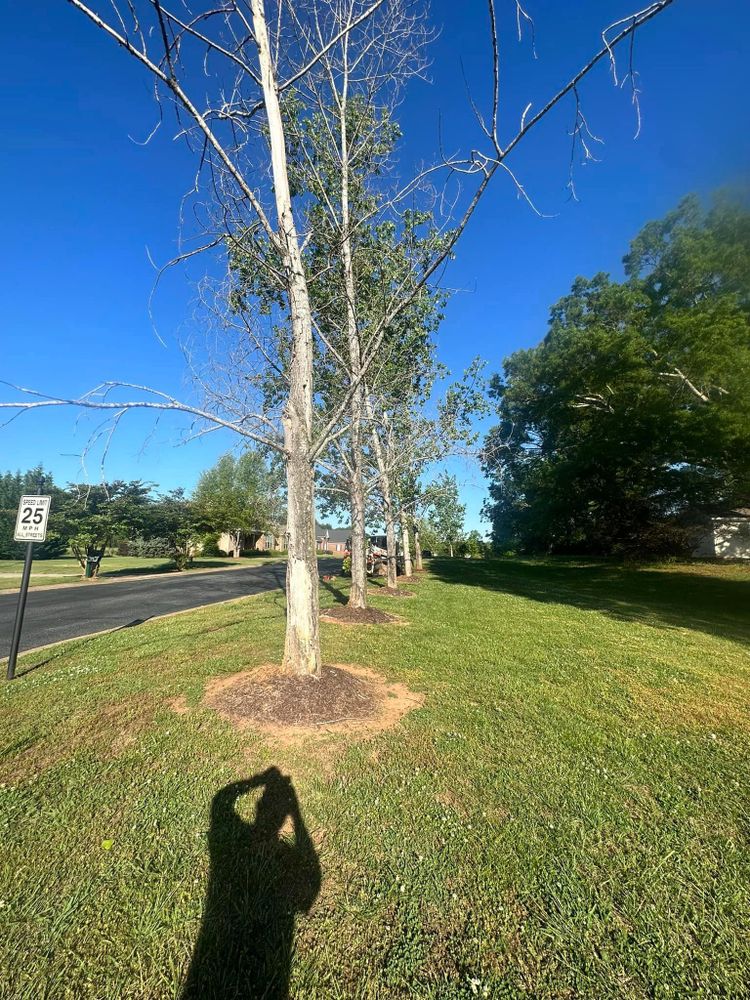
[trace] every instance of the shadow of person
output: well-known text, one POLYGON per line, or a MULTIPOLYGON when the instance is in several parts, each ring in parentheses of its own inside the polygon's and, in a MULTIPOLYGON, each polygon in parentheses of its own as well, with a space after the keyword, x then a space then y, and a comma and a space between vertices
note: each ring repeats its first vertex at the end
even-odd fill
POLYGON ((180 1000, 287 1000, 288 988, 296 913, 307 913, 317 896, 321 879, 318 857, 305 826, 291 780, 274 767, 252 778, 228 785, 217 793, 212 801, 209 838, 210 872, 201 927, 180 1000), (262 788, 253 823, 243 819, 236 810, 238 799, 252 790, 262 788))

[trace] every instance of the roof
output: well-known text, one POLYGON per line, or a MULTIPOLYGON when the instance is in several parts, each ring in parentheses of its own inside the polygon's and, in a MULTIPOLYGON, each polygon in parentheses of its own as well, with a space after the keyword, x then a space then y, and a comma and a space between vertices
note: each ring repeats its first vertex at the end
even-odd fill
POLYGON ((332 528, 327 526, 316 523, 316 538, 325 538, 328 531, 328 540, 332 542, 341 542, 345 543, 351 535, 351 528, 345 527, 332 528))

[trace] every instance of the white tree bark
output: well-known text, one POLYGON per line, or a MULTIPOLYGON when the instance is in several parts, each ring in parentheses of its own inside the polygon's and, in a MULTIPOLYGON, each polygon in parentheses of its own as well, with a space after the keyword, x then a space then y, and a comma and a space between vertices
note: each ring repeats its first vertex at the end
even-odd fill
POLYGON ((414 536, 415 558, 415 567, 417 571, 423 571, 423 564, 421 542, 421 534, 419 520, 415 518, 414 525, 414 536))
POLYGON ((288 555, 286 584, 287 618, 283 668, 297 674, 319 676, 320 668, 318 567, 317 562, 315 528, 314 477, 310 454, 313 420, 313 340, 311 310, 300 244, 293 215, 287 164, 284 130, 268 36, 263 0, 251 0, 253 24, 258 50, 262 89, 267 116, 275 199, 284 268, 287 277, 293 348, 289 372, 289 393, 283 416, 285 447, 287 459, 288 513, 288 555))
POLYGON ((409 530, 408 519, 405 511, 400 510, 400 519, 402 547, 404 562, 404 575, 410 577, 413 571, 409 530))
MULTIPOLYGON (((351 585, 348 603, 350 607, 364 610, 367 606, 367 588, 365 504, 362 424, 364 413, 364 385, 361 381, 361 345, 356 312, 356 292, 352 254, 350 206, 349 201, 349 151, 347 123, 348 73, 348 58, 345 58, 343 79, 339 108, 341 176, 341 259, 346 301, 346 315, 350 376, 358 384, 352 395, 350 407, 351 479, 351 585)), ((349 49, 344 40, 345 52, 349 49)))

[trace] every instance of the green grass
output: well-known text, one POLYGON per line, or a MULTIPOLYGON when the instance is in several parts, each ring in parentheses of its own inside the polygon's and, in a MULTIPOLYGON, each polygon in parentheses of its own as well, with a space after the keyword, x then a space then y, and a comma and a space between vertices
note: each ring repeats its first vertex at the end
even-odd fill
MULTIPOLYGON (((276 766, 291 777, 322 873, 317 900, 296 922, 290 996, 297 998, 625 998, 746 997, 750 980, 750 878, 748 777, 750 762, 750 578, 745 567, 694 565, 635 570, 583 562, 437 560, 411 600, 377 597, 373 604, 398 611, 409 625, 369 628, 322 627, 326 661, 363 663, 427 696, 425 705, 392 730, 360 742, 338 734, 290 747, 250 730, 238 732, 199 704, 206 680, 280 658, 284 619, 282 595, 266 595, 194 612, 22 658, 23 678, 0 689, 0 998, 179 998, 199 932, 207 892, 215 921, 203 935, 219 977, 232 967, 238 919, 247 919, 247 945, 274 970, 284 970, 296 865, 289 842, 281 854, 254 853, 237 836, 238 818, 210 812, 213 797, 230 784, 276 766), (168 704, 183 697, 194 710, 177 715, 168 704)), ((268 992, 215 991, 221 997, 283 996, 270 979, 268 992)), ((241 817, 253 818, 251 794, 238 800, 241 817)))
MULTIPOLYGON (((136 575, 176 572, 174 563, 168 559, 160 558, 104 556, 99 577, 102 581, 136 575)), ((65 556, 54 559, 34 560, 29 586, 46 586, 63 583, 80 583, 84 578, 80 565, 74 556, 65 556)), ((266 556, 260 553, 253 556, 244 556, 237 559, 229 557, 196 557, 189 571, 233 567, 259 565, 282 558, 279 554, 266 556)), ((23 560, 0 560, 0 590, 16 588, 20 582, 23 566, 23 560)))

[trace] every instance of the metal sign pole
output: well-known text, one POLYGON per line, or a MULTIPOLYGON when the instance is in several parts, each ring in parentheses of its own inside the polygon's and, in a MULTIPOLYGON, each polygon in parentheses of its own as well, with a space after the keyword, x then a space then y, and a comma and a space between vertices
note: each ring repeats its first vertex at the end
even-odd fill
POLYGON ((13 680, 15 676, 15 670, 26 603, 33 557, 33 542, 28 542, 26 551, 20 590, 7 669, 7 680, 13 680))

